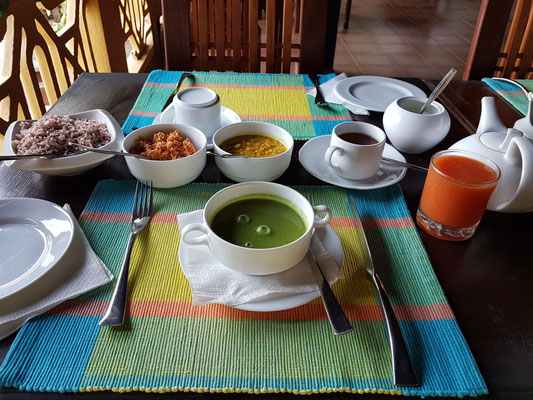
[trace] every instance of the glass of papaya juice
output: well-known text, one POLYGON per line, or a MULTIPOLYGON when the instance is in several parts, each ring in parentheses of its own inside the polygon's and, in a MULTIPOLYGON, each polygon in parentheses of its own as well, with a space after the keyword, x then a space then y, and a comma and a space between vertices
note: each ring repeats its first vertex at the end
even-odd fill
POLYGON ((496 186, 500 177, 500 170, 496 164, 483 156, 470 152, 458 150, 444 150, 433 155, 417 212, 417 222, 420 227, 433 236, 446 240, 455 241, 465 240, 471 237, 474 233, 486 208, 488 201, 496 186))

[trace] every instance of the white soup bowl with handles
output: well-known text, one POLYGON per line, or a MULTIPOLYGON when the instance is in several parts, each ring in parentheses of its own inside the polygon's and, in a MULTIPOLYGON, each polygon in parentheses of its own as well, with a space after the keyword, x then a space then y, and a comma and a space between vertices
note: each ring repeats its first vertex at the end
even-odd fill
POLYGON ((181 236, 183 241, 189 245, 207 245, 215 259, 227 267, 239 272, 252 275, 264 275, 276 273, 286 270, 297 264, 306 254, 309 249, 311 239, 314 229, 328 225, 332 218, 331 210, 325 205, 312 206, 304 196, 295 190, 283 185, 267 182, 246 182, 227 187, 214 194, 208 201, 203 211, 202 222, 189 224, 182 229, 181 236), (306 230, 299 238, 287 244, 278 247, 266 248, 249 248, 233 244, 219 237, 211 228, 211 222, 215 214, 224 206, 254 194, 280 197, 294 206, 305 221, 306 230), (323 217, 317 215, 324 213, 323 217))

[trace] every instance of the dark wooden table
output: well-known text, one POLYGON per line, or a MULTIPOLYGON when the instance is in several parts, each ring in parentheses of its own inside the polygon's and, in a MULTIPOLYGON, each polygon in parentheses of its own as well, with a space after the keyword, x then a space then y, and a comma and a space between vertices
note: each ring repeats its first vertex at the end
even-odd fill
MULTIPOLYGON (((532 242, 533 214, 507 214, 487 212, 473 238, 464 242, 444 242, 420 231, 421 239, 429 255, 435 271, 488 386, 490 394, 486 399, 533 400, 533 259, 532 242)), ((72 177, 49 177, 0 165, 0 198, 21 197, 42 198, 58 204, 70 203, 76 216, 81 213, 96 183, 103 179, 132 179, 122 158, 114 157, 100 166, 81 175, 72 177)), ((60 115, 97 108, 107 109, 122 125, 146 78, 147 74, 83 74, 49 111, 60 115)), ((452 114, 452 126, 449 135, 437 148, 425 154, 407 157, 408 161, 426 166, 432 152, 446 147, 473 131, 479 118, 481 96, 496 94, 481 82, 456 82, 449 86, 441 99, 452 114)), ((401 185, 412 216, 416 212, 425 176, 409 170, 401 185)), ((291 167, 277 182, 284 184, 324 184, 305 171, 298 162, 297 155, 302 142, 296 144, 291 167)), ((60 399, 69 395, 61 394, 26 393, 4 388, 0 392, 0 398, 49 399, 60 399)), ((123 395, 112 393, 87 393, 74 395, 86 398, 122 398, 126 397, 159 398, 167 395, 142 393, 123 395)), ((206 182, 228 182, 210 159, 207 166, 198 180, 206 182)), ((506 125, 511 126, 519 116, 505 101, 497 98, 497 106, 506 125)), ((3 360, 15 336, 14 334, 0 342, 0 360, 3 360)), ((357 395, 335 394, 316 394, 313 398, 325 399, 338 398, 353 398, 357 395)), ((215 398, 208 394, 181 393, 168 395, 183 398, 215 398)), ((353 117, 381 125, 382 114, 374 113, 369 117, 353 117)), ((363 395, 364 398, 391 399, 384 395, 363 395)), ((427 91, 428 87, 420 80, 409 80, 427 91)), ((217 395, 217 397, 236 398, 250 395, 217 395)), ((274 397, 292 399, 295 395, 281 394, 274 397)), ((426 82, 430 88, 434 82, 426 82)))

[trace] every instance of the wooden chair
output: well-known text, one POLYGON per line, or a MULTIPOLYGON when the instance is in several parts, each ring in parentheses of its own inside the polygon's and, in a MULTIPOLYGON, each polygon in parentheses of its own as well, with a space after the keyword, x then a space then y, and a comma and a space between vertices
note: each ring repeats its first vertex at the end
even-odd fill
POLYGON ((533 77, 533 0, 502 0, 483 0, 463 77, 464 80, 476 80, 486 77, 505 77, 513 79, 529 79, 533 77))
POLYGON ((165 65, 167 70, 190 70, 282 73, 301 72, 323 72, 332 71, 338 13, 340 0, 330 2, 321 0, 266 0, 266 9, 264 22, 260 17, 261 11, 256 0, 161 0, 162 7, 165 65), (331 30, 333 25, 335 29, 333 40, 331 30))
POLYGON ((352 0, 348 0, 346 1, 345 10, 345 19, 343 27, 346 31, 349 27, 350 16, 351 12, 352 0))

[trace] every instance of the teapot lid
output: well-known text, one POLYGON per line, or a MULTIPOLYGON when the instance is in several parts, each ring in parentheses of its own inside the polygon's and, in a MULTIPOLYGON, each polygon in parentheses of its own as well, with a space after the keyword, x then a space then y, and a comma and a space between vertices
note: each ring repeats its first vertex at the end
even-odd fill
POLYGON ((507 135, 499 132, 488 132, 481 135, 480 139, 483 144, 493 150, 504 153, 507 151, 510 141, 515 137, 522 137, 522 132, 516 129, 510 128, 507 131, 507 135))

